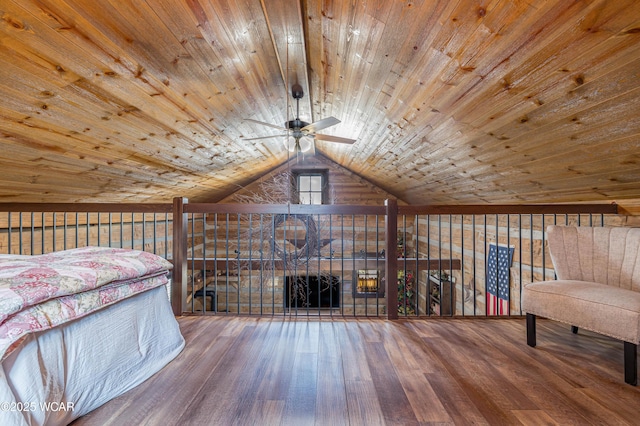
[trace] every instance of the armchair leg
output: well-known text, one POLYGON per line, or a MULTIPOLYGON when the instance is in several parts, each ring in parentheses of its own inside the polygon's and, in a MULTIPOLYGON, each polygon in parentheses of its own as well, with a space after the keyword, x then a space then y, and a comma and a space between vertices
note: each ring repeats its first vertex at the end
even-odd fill
POLYGON ((527 340, 527 344, 532 347, 536 347, 536 316, 527 312, 526 317, 527 340))
POLYGON ((571 326, 571 330, 573 334, 577 334, 578 332, 578 327, 576 326, 571 326))
POLYGON ((625 383, 635 386, 637 385, 637 344, 624 341, 624 367, 625 383))

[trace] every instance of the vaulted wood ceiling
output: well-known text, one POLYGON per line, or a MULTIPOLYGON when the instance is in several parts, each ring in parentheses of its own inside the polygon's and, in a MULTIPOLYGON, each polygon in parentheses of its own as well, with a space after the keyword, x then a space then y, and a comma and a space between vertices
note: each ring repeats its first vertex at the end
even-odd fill
POLYGON ((245 118, 281 125, 295 115, 290 85, 301 83, 306 94, 300 105, 300 117, 309 123, 332 115, 343 122, 319 133, 358 139, 353 145, 316 141, 316 151, 411 204, 604 201, 640 199, 640 2, 635 0, 553 1, 495 0, 344 0, 1 0, 0 5, 0 201, 167 201, 178 195, 197 201, 216 201, 287 161, 281 138, 242 140, 279 133, 274 129, 249 122, 245 118))

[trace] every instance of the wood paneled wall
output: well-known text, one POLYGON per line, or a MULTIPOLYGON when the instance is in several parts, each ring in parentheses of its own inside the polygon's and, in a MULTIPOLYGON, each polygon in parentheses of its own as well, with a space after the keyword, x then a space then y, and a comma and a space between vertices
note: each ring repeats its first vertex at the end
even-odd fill
MULTIPOLYGON (((262 190, 261 185, 274 179, 278 174, 295 172, 297 170, 326 170, 328 174, 328 180, 330 199, 330 204, 355 205, 384 205, 384 200, 396 197, 358 175, 339 165, 323 155, 317 153, 313 156, 300 154, 292 157, 282 166, 275 169, 254 182, 240 188, 233 194, 225 198, 222 203, 238 201, 239 196, 245 196, 255 193, 260 194, 262 190)), ((406 204, 400 199, 399 204, 406 204)))

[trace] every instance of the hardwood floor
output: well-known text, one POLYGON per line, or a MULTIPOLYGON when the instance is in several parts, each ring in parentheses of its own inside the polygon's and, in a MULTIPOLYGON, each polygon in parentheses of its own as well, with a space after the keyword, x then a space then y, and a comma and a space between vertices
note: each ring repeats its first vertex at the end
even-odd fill
POLYGON ((294 320, 283 318, 219 317, 185 317, 178 319, 187 344, 183 352, 163 370, 141 385, 73 423, 74 426, 101 425, 365 425, 488 424, 492 425, 638 424, 640 420, 640 389, 623 383, 623 343, 582 330, 575 336, 566 325, 538 319, 538 347, 530 348, 526 344, 524 319, 443 319, 386 321, 375 319, 332 319, 294 320))

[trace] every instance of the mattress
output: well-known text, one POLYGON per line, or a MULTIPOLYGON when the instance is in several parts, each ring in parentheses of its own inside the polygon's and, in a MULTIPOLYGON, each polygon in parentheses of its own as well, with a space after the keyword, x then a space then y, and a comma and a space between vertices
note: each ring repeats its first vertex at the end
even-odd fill
POLYGON ((0 370, 0 425, 64 425, 131 389, 146 380, 177 356, 184 346, 184 341, 168 300, 166 286, 160 286, 138 294, 80 318, 48 330, 29 334, 2 362, 0 370))

